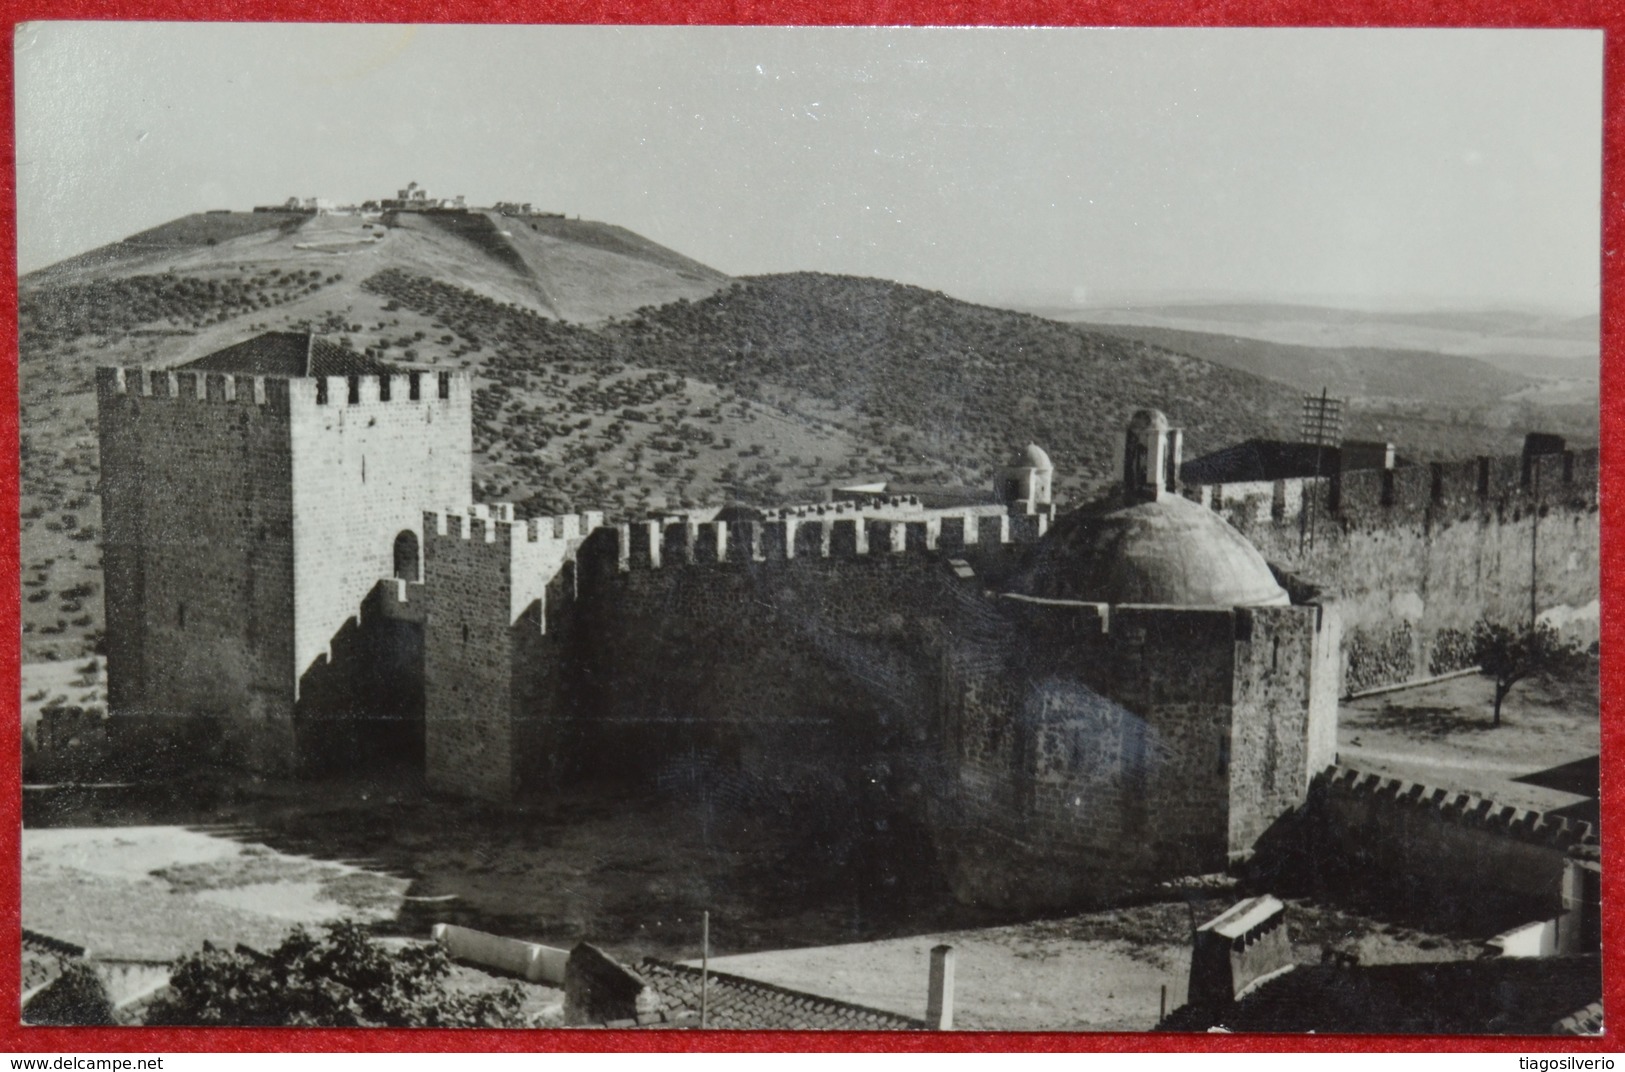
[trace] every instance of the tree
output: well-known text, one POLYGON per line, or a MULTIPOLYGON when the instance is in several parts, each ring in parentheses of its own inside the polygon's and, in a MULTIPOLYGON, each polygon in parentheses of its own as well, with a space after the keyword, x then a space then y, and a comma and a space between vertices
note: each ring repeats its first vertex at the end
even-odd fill
POLYGON ((1474 629, 1472 657, 1482 675, 1494 680, 1493 725, 1499 726, 1503 700, 1514 685, 1528 677, 1557 675, 1577 668, 1584 658, 1577 644, 1562 639, 1554 628, 1543 622, 1530 627, 1513 628, 1484 619, 1478 622, 1474 629))
POLYGON ((153 1004, 145 1021, 149 1025, 171 1026, 510 1027, 525 1026, 520 1011, 522 993, 516 984, 494 993, 463 995, 448 992, 449 960, 438 946, 415 945, 389 950, 372 941, 363 925, 347 919, 328 924, 320 937, 296 927, 276 950, 266 954, 240 946, 233 952, 209 946, 176 962, 167 993, 153 1004))

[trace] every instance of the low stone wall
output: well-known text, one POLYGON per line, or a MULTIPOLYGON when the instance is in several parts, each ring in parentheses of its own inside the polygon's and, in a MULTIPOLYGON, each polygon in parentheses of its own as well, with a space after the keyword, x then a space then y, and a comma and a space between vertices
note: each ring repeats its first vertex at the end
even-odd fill
POLYGON ((1496 904, 1528 913, 1522 918, 1551 918, 1563 911, 1564 882, 1571 850, 1597 844, 1597 836, 1590 823, 1503 806, 1476 795, 1410 783, 1336 765, 1317 778, 1311 796, 1317 864, 1356 881, 1372 879, 1439 904, 1476 908, 1496 904))

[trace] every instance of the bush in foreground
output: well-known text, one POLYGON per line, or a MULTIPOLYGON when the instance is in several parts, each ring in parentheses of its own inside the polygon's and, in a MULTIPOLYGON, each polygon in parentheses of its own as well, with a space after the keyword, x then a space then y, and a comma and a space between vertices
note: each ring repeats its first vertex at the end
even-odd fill
POLYGON ((168 992, 153 1004, 145 1020, 150 1025, 173 1026, 522 1027, 521 992, 516 985, 494 993, 467 995, 450 993, 446 984, 452 968, 443 951, 431 945, 389 950, 372 941, 363 925, 348 920, 330 924, 319 937, 299 927, 269 954, 243 948, 229 951, 208 946, 176 963, 168 992))

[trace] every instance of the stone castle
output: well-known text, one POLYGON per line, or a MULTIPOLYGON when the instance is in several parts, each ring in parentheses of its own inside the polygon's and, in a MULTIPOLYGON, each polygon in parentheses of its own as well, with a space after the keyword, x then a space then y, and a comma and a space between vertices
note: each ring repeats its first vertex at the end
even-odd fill
POLYGON ((312 336, 270 333, 169 371, 107 368, 98 372, 110 713, 143 757, 187 765, 208 754, 264 772, 295 775, 383 757, 419 764, 431 790, 500 802, 586 777, 640 777, 665 786, 699 780, 742 793, 880 793, 926 827, 958 896, 987 905, 1070 905, 1234 862, 1304 802, 1314 779, 1336 762, 1336 707, 1347 673, 1416 677, 1449 662, 1453 631, 1482 613, 1535 610, 1594 631, 1597 567, 1595 452, 1454 467, 1394 470, 1181 487, 1181 433, 1156 411, 1140 412, 1126 431, 1119 503, 1056 517, 1050 458, 1031 446, 1000 472, 986 501, 934 506, 929 497, 871 493, 769 512, 740 507, 611 525, 598 513, 520 520, 508 504, 471 505, 471 389, 463 373, 391 368, 312 336), (1312 549, 1299 541, 1301 511, 1318 504, 1320 537, 1312 549))

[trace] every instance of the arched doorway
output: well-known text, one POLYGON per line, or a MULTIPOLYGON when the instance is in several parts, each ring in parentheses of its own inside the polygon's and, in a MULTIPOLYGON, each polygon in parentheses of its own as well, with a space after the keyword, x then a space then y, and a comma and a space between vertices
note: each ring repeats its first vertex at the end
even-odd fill
POLYGON ((393 577, 418 584, 421 580, 419 561, 419 542, 416 533, 410 530, 404 530, 395 538, 393 553, 393 577))

